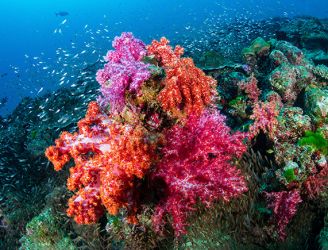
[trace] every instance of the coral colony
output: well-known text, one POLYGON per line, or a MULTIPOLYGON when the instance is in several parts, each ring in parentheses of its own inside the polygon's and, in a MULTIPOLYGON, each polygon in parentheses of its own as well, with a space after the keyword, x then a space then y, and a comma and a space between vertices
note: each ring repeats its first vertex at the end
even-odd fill
POLYGON ((90 102, 86 117, 78 122, 79 132, 72 134, 64 132, 56 142, 56 146, 49 147, 45 153, 58 171, 71 159, 74 158, 75 166, 70 169, 70 176, 67 183, 68 190, 77 192, 69 201, 68 215, 73 217, 77 223, 87 224, 97 222, 105 211, 116 216, 121 208, 127 211, 127 219, 132 223, 137 223, 136 215, 140 206, 141 184, 146 177, 150 183, 152 191, 159 194, 153 220, 154 226, 158 231, 165 223, 165 214, 169 213, 172 217, 174 232, 178 235, 185 232, 187 216, 198 201, 208 205, 219 199, 229 200, 247 191, 246 182, 238 169, 231 164, 234 157, 240 157, 247 148, 242 142, 246 135, 239 132, 233 134, 225 124, 225 118, 215 109, 214 102, 216 97, 215 80, 207 76, 195 66, 191 58, 181 58, 184 49, 177 46, 174 50, 169 45, 169 41, 163 38, 147 47, 130 33, 124 33, 113 41, 114 51, 109 51, 105 58, 107 64, 97 74, 97 79, 101 86, 101 96, 97 102, 90 102), (152 77, 152 70, 158 72, 162 69, 165 73, 160 77, 156 76, 152 77), (144 58, 153 59, 153 66, 144 62, 144 58))
MULTIPOLYGON (((60 170, 73 159, 75 164, 70 169, 70 176, 67 181, 67 188, 75 193, 68 201, 67 214, 80 224, 96 223, 106 212, 114 216, 123 214, 128 223, 138 224, 138 216, 147 204, 153 206, 152 224, 155 231, 159 233, 163 232, 165 227, 171 226, 178 237, 187 233, 188 220, 199 204, 210 207, 217 201, 229 202, 231 199, 238 198, 248 191, 248 177, 237 167, 237 163, 259 134, 263 133, 273 141, 276 163, 281 164, 302 145, 310 145, 314 152, 327 152, 327 143, 320 133, 307 132, 305 137, 298 142, 299 138, 311 128, 302 112, 287 105, 294 103, 301 90, 312 81, 313 76, 301 52, 295 47, 283 42, 268 43, 261 39, 256 39, 250 47, 243 50, 248 71, 253 73, 258 58, 269 54, 276 68, 269 77, 274 91, 267 93, 264 99, 258 81, 253 74, 238 84, 239 92, 244 94, 245 98, 234 103, 234 108, 245 99, 252 112, 249 118, 252 122, 244 132, 233 132, 226 124, 226 119, 217 106, 219 98, 216 81, 196 67, 192 59, 183 57, 184 49, 179 46, 172 48, 165 37, 147 46, 130 33, 124 33, 113 41, 114 50, 109 51, 105 57, 106 64, 97 73, 96 78, 100 85, 101 94, 97 100, 90 102, 85 117, 78 122, 78 133, 63 132, 55 142, 55 146, 50 146, 46 151, 46 156, 53 164, 56 171, 60 170)), ((327 184, 327 162, 318 159, 319 164, 314 164, 309 157, 307 169, 298 169, 292 162, 279 171, 281 184, 280 188, 263 190, 261 195, 266 202, 268 208, 272 210, 271 218, 281 239, 286 239, 286 227, 296 213, 303 199, 314 199, 327 184)))

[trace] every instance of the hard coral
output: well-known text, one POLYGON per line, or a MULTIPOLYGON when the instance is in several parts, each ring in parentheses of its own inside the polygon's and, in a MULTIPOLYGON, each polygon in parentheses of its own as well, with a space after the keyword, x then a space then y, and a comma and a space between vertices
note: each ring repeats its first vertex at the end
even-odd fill
POLYGON ((232 198, 238 196, 247 190, 246 183, 239 170, 232 165, 232 161, 234 157, 241 157, 246 148, 242 141, 245 135, 241 133, 230 134, 230 129, 224 123, 225 118, 217 111, 205 111, 201 116, 191 115, 184 126, 178 125, 174 126, 166 132, 167 142, 162 151, 163 156, 157 167, 156 171, 152 175, 152 179, 154 183, 163 184, 160 202, 156 209, 153 221, 157 230, 161 231, 165 214, 171 214, 176 236, 185 233, 188 213, 194 210, 193 208, 198 201, 209 206, 216 200, 221 199, 228 201, 232 198))
POLYGON ((123 108, 125 104, 125 94, 127 90, 137 95, 143 83, 150 78, 151 74, 148 68, 149 65, 141 61, 146 54, 145 44, 140 40, 133 37, 132 33, 122 33, 121 37, 116 37, 113 42, 114 51, 109 51, 105 57, 107 64, 97 72, 97 80, 101 86, 101 96, 98 101, 102 106, 106 106, 109 104, 112 112, 116 111, 120 112, 123 108))
POLYGON ((291 106, 294 104, 297 99, 297 96, 301 93, 304 88, 314 81, 314 76, 312 71, 312 67, 310 63, 305 57, 302 51, 288 42, 282 41, 270 40, 273 49, 269 57, 272 63, 276 68, 269 74, 268 79, 274 91, 278 92, 281 96, 284 103, 291 106))
POLYGON ((194 112, 200 114, 204 108, 213 102, 216 94, 215 85, 216 85, 216 81, 210 77, 206 76, 203 71, 196 67, 192 59, 190 58, 181 58, 184 51, 182 47, 176 46, 174 50, 169 45, 169 41, 164 37, 159 41, 154 40, 147 48, 148 55, 153 56, 158 60, 160 66, 164 67, 166 76, 163 82, 164 87, 158 95, 158 99, 165 111, 170 112, 172 116, 179 116, 183 113, 189 114, 194 112))
POLYGON ((70 177, 67 182, 68 188, 72 191, 79 190, 76 195, 71 198, 69 202, 68 215, 74 217, 76 222, 86 224, 96 222, 102 215, 105 207, 109 213, 116 214, 120 208, 126 208, 131 217, 136 210, 137 201, 133 201, 136 198, 134 190, 135 180, 143 177, 146 171, 150 167, 151 161, 151 146, 144 140, 143 127, 124 125, 111 119, 106 115, 102 114, 97 103, 91 102, 85 118, 78 123, 79 129, 79 133, 71 134, 67 132, 62 133, 60 139, 56 140, 56 146, 49 147, 46 151, 46 155, 50 161, 54 164, 56 170, 60 170, 72 157, 75 162, 75 166, 70 169, 70 177))

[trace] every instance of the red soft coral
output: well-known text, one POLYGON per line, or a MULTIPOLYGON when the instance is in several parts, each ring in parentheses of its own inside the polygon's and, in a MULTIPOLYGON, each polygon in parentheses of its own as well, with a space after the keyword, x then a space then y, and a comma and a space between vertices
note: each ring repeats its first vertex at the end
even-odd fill
POLYGON ((101 195, 103 203, 110 214, 117 214, 120 208, 124 207, 127 208, 132 217, 137 207, 136 190, 134 190, 135 178, 142 179, 149 168, 151 163, 153 150, 151 146, 144 141, 144 129, 141 127, 130 128, 129 126, 111 126, 110 133, 113 138, 110 142, 110 151, 103 159, 106 163, 106 171, 103 171, 101 175, 101 195))
POLYGON ((285 240, 286 234, 285 230, 289 222, 293 218, 297 211, 297 205, 302 202, 299 190, 294 190, 290 191, 273 192, 269 193, 265 192, 264 194, 268 201, 268 208, 272 209, 273 211, 274 218, 280 238, 285 240))
POLYGON ((102 207, 100 195, 98 186, 91 186, 91 185, 79 190, 74 196, 70 198, 68 204, 67 215, 74 218, 77 223, 82 224, 89 224, 96 223, 101 216, 103 215, 104 211, 103 207, 102 207))
POLYGON ((101 112, 97 103, 91 101, 85 118, 78 123, 79 133, 71 134, 67 132, 62 133, 60 137, 56 142, 56 146, 49 147, 46 151, 46 155, 50 161, 54 164, 56 170, 60 170, 72 157, 75 163, 74 167, 70 169, 70 176, 67 182, 68 189, 72 191, 78 190, 77 194, 71 198, 69 202, 68 215, 73 217, 79 223, 95 223, 103 213, 105 207, 109 213, 116 214, 120 208, 127 208, 131 221, 135 221, 133 216, 137 208, 137 196, 134 190, 135 180, 143 178, 151 163, 151 157, 152 151, 151 147, 144 138, 144 129, 140 126, 122 125, 101 112))
POLYGON ((327 191, 328 185, 328 165, 326 162, 325 164, 319 172, 311 176, 309 176, 303 184, 304 187, 307 195, 310 199, 314 199, 314 198, 318 197, 318 195, 326 189, 327 191))
POLYGON ((105 132, 106 123, 109 122, 109 117, 102 114, 98 105, 96 102, 90 102, 85 118, 79 121, 78 125, 79 129, 79 133, 73 133, 73 134, 66 132, 61 133, 60 138, 55 141, 56 146, 51 146, 47 148, 45 153, 48 159, 54 164, 55 170, 60 171, 66 163, 72 158, 77 158, 78 156, 91 150, 95 151, 99 151, 101 146, 103 146, 109 138, 108 133, 105 132), (97 136, 97 141, 90 139, 97 136))
POLYGON ((164 223, 164 215, 168 213, 171 214, 176 235, 185 234, 187 216, 189 212, 193 210, 194 205, 199 201, 208 206, 214 201, 220 199, 228 200, 239 195, 247 190, 245 181, 239 170, 231 164, 234 157, 240 157, 246 149, 242 141, 245 135, 241 133, 230 134, 230 129, 225 125, 223 116, 217 111, 206 111, 201 116, 191 115, 184 126, 176 125, 167 131, 166 136, 167 142, 162 151, 163 156, 152 176, 152 180, 156 183, 161 186, 161 199, 159 204, 156 209, 153 220, 156 228, 159 232, 164 223))
POLYGON ((204 108, 213 102, 216 94, 215 85, 216 87, 216 81, 212 78, 203 74, 205 73, 195 66, 193 60, 190 58, 180 58, 183 53, 183 48, 177 45, 174 50, 169 45, 169 41, 164 37, 159 41, 154 40, 147 48, 148 54, 154 56, 159 62, 160 66, 164 67, 166 75, 163 83, 164 87, 159 94, 158 99, 165 111, 171 112, 171 115, 176 116, 180 116, 182 112, 189 114, 192 113, 196 113, 200 114, 204 108))

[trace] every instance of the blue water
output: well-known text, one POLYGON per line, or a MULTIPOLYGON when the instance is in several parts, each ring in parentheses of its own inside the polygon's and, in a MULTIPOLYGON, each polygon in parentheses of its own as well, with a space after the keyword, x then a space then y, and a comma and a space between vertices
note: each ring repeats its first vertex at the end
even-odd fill
POLYGON ((242 0, 238 1, 224 0, 170 0, 162 1, 152 0, 126 1, 110 0, 58 0, 54 1, 34 0, 0 0, 0 13, 0 76, 0 99, 8 96, 8 104, 0 109, 0 115, 6 115, 10 113, 22 97, 42 95, 46 92, 73 83, 78 71, 84 67, 87 63, 91 63, 100 58, 111 46, 111 39, 123 31, 131 31, 147 43, 164 35, 172 39, 191 30, 206 29, 206 20, 219 20, 223 22, 231 22, 239 18, 256 19, 262 19, 279 16, 284 17, 290 17, 300 15, 309 15, 323 18, 328 17, 328 0, 283 0, 279 1, 265 0, 242 0), (56 16, 55 13, 61 11, 67 11, 69 16, 56 16), (78 58, 68 60, 78 53, 78 58), (60 58, 60 63, 55 62, 60 58), (65 79, 61 81, 63 74, 65 79))

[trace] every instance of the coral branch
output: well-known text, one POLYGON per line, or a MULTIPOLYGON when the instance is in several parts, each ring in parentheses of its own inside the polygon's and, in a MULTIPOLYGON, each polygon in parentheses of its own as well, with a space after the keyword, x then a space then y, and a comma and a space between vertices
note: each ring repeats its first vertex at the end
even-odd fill
POLYGON ((258 102, 259 97, 261 93, 261 92, 257 85, 258 83, 257 79, 255 77, 253 73, 250 78, 249 78, 247 82, 243 81, 238 84, 238 85, 240 88, 240 89, 244 90, 250 100, 254 102, 258 102))
POLYGON ((277 118, 279 114, 280 102, 274 98, 273 98, 266 102, 262 102, 260 101, 255 103, 253 107, 253 114, 249 117, 255 122, 250 126, 249 131, 249 137, 250 139, 254 138, 257 134, 259 134, 261 130, 265 133, 267 133, 272 140, 275 136, 275 133, 278 125, 278 121, 277 118))

